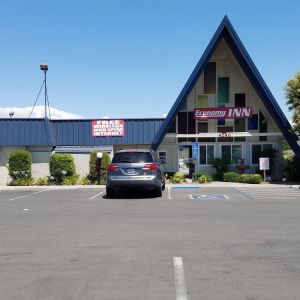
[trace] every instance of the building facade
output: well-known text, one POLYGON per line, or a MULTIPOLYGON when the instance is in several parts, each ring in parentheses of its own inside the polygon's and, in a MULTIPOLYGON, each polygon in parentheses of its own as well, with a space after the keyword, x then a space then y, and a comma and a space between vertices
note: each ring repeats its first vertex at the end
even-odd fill
POLYGON ((93 150, 107 152, 111 154, 122 149, 131 148, 151 148, 157 151, 166 172, 181 172, 187 175, 197 172, 215 173, 211 163, 215 157, 226 158, 231 162, 231 169, 235 170, 242 164, 248 167, 247 172, 256 172, 259 158, 263 152, 274 149, 276 153, 272 175, 274 180, 282 179, 283 161, 281 153, 281 144, 287 142, 300 160, 300 150, 298 138, 292 131, 289 123, 254 64, 226 15, 165 119, 142 119, 84 120, 13 119, 0 119, 0 184, 7 184, 10 179, 8 175, 8 158, 11 151, 25 149, 31 153, 33 162, 33 176, 36 178, 49 175, 48 160, 51 153, 71 153, 75 160, 77 171, 80 175, 87 175, 89 154, 93 150))

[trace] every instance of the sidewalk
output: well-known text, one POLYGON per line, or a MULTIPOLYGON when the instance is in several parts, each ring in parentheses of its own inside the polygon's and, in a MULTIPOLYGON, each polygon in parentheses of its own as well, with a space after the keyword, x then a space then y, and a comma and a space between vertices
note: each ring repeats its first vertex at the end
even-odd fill
MULTIPOLYGON (((184 188, 195 187, 205 187, 210 188, 208 187, 219 188, 233 188, 242 187, 265 188, 280 188, 287 187, 295 189, 300 189, 300 185, 296 185, 284 183, 275 183, 247 184, 243 183, 225 182, 214 181, 210 183, 198 184, 191 183, 183 184, 166 184, 166 188, 176 188, 180 187, 184 188)), ((88 189, 101 189, 105 188, 105 185, 71 185, 69 186, 0 186, 0 191, 8 191, 23 190, 34 191, 43 189, 52 190, 65 190, 88 189)))

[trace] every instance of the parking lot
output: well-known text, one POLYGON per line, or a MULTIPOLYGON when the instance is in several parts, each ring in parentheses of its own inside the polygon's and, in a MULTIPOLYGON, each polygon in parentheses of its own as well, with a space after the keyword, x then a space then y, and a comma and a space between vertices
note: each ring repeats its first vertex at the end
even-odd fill
POLYGON ((90 189, 54 190, 42 187, 38 190, 0 190, 0 299, 112 299, 237 299, 300 299, 300 191, 283 186, 261 186, 244 187, 180 187, 166 188, 161 198, 146 197, 142 194, 126 194, 114 199, 106 199, 104 188, 90 189))

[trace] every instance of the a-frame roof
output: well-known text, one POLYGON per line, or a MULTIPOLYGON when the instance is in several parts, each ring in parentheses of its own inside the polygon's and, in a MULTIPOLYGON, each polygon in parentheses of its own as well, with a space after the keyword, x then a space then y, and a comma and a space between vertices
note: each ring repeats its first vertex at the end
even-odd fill
POLYGON ((235 57, 258 95, 267 109, 285 138, 296 155, 300 160, 300 148, 297 142, 298 138, 293 132, 290 124, 271 92, 264 81, 238 36, 227 16, 225 16, 212 38, 206 49, 173 105, 165 120, 153 140, 152 145, 153 150, 157 150, 164 137, 172 123, 182 105, 187 98, 211 57, 215 51, 221 39, 223 38, 235 57))

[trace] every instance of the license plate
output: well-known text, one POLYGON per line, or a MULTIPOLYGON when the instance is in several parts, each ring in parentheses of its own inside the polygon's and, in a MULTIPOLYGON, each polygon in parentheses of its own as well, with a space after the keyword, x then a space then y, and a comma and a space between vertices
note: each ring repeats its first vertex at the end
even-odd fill
POLYGON ((135 169, 127 169, 127 173, 130 174, 135 174, 135 169))

